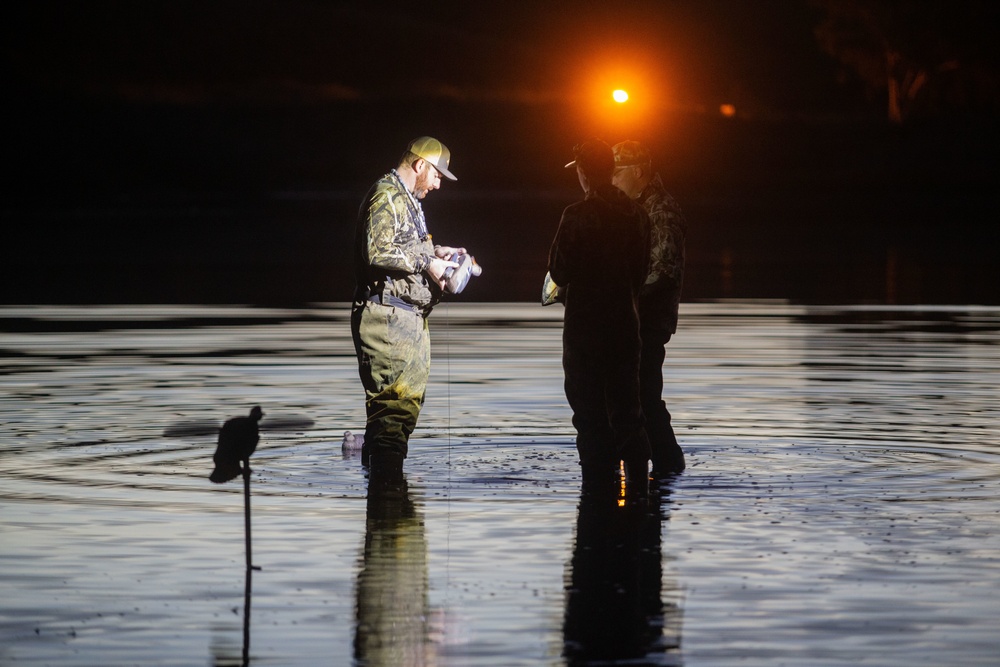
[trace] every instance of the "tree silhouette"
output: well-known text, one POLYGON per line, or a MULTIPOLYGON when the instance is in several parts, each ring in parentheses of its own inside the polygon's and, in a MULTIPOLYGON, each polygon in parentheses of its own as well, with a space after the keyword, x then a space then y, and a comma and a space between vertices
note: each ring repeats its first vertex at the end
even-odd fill
POLYGON ((811 0, 823 17, 814 32, 821 48, 859 76, 871 93, 886 95, 888 121, 899 124, 915 117, 929 117, 968 112, 993 112, 1000 108, 1000 88, 997 75, 998 55, 996 33, 1000 11, 994 2, 977 0, 811 0))

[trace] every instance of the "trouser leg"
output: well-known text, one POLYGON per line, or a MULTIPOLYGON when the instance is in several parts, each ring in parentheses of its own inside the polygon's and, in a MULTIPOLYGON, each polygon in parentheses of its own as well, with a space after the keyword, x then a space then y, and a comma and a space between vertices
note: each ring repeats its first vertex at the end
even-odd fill
POLYGON ((633 498, 644 497, 647 491, 649 464, 651 453, 639 400, 639 382, 638 378, 639 350, 635 346, 630 354, 624 354, 608 367, 607 399, 609 419, 613 430, 616 450, 616 459, 624 462, 627 490, 633 498))
POLYGON ((647 436, 642 426, 642 415, 639 403, 637 375, 636 371, 638 360, 635 352, 625 352, 605 346, 567 343, 564 347, 563 361, 567 399, 573 411, 573 423, 577 433, 577 447, 585 478, 592 477, 600 478, 617 470, 619 461, 648 461, 650 452, 647 436))
POLYGON ((609 421, 613 432, 616 459, 625 461, 641 459, 648 461, 650 456, 650 448, 648 438, 643 425, 644 421, 639 398, 639 385, 637 373, 638 361, 638 350, 630 354, 623 354, 608 363, 606 369, 606 401, 609 421))
POLYGON ((573 413, 572 422, 577 433, 576 444, 585 480, 611 478, 618 466, 614 454, 614 437, 608 417, 605 393, 605 380, 600 365, 596 364, 595 355, 577 345, 564 343, 563 364, 565 378, 564 388, 567 399, 573 413))
POLYGON ((665 344, 671 339, 669 334, 664 337, 644 332, 642 344, 639 375, 641 403, 650 444, 654 472, 681 472, 685 466, 683 453, 677 441, 671 422, 671 416, 662 398, 663 382, 662 370, 665 357, 665 344))
POLYGON ((352 317, 352 330, 359 362, 359 375, 365 389, 367 422, 364 447, 368 456, 387 452, 407 456, 408 439, 415 427, 424 401, 430 365, 430 342, 426 319, 419 314, 403 309, 368 302, 361 306, 356 306, 352 317))

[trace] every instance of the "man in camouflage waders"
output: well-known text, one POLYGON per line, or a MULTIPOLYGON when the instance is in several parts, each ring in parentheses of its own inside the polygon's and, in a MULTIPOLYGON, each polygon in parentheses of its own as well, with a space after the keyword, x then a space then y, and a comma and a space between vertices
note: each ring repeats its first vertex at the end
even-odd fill
POLYGON ((369 467, 372 478, 400 479, 409 437, 415 427, 423 404, 430 365, 430 342, 427 317, 441 297, 447 268, 459 265, 446 259, 466 249, 432 245, 420 202, 430 191, 440 188, 442 177, 454 181, 458 179, 449 171, 450 152, 439 140, 424 136, 411 141, 397 166, 373 185, 360 208, 356 227, 355 254, 356 293, 352 310, 352 332, 359 363, 359 374, 365 389, 367 422, 361 462, 369 467))
POLYGON ((565 208, 550 250, 548 268, 565 306, 563 345, 564 388, 573 416, 584 483, 609 488, 617 480, 620 463, 624 461, 627 493, 641 498, 647 493, 650 450, 640 407, 638 379, 640 344, 636 298, 649 270, 649 220, 644 210, 611 183, 614 161, 611 147, 596 138, 575 148, 575 160, 566 166, 575 168, 586 198, 565 208))
POLYGON ((657 478, 685 470, 685 459, 671 426, 671 416, 662 398, 663 380, 662 370, 665 357, 665 345, 676 331, 685 259, 685 242, 687 223, 676 200, 665 189, 659 174, 652 171, 650 153, 644 145, 635 141, 624 141, 613 146, 615 161, 613 184, 645 208, 651 221, 651 240, 650 271, 639 293, 638 304, 642 345, 640 367, 640 395, 652 452, 653 476, 657 478))

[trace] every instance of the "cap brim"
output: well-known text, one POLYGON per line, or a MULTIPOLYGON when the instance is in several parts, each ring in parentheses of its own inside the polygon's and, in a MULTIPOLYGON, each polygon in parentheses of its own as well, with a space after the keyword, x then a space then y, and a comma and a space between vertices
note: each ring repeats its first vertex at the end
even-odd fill
POLYGON ((565 165, 565 168, 568 168, 575 167, 577 163, 576 160, 570 162, 565 165))
POLYGON ((436 169, 441 175, 452 181, 457 181, 457 177, 449 171, 446 167, 442 167, 436 164, 432 161, 426 158, 423 158, 426 162, 436 169))
MULTIPOLYGON (((442 166, 436 163, 435 160, 422 155, 415 154, 420 158, 433 167, 443 176, 452 181, 457 181, 457 177, 449 171, 446 166, 442 166)), ((442 161, 439 156, 437 161, 442 161)))

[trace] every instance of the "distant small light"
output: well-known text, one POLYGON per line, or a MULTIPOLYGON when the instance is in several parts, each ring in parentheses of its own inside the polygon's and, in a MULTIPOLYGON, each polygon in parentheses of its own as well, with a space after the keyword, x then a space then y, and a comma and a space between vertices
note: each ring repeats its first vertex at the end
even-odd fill
POLYGON ((734 105, 730 104, 721 104, 720 107, 720 112, 723 116, 728 117, 732 117, 736 115, 736 109, 734 105))
POLYGON ((618 90, 613 91, 612 96, 615 101, 619 103, 624 103, 629 99, 629 95, 626 91, 621 89, 616 89, 618 90))

